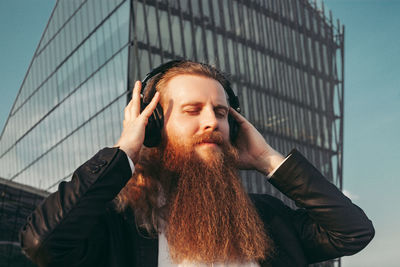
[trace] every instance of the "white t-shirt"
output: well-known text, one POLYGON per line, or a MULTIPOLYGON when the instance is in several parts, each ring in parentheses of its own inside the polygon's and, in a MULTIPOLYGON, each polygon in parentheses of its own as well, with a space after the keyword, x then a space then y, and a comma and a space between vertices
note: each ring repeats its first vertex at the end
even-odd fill
POLYGON ((170 257, 168 243, 166 239, 166 237, 164 233, 160 233, 162 234, 159 234, 159 246, 158 263, 158 267, 213 267, 259 267, 259 264, 255 262, 247 263, 246 264, 240 263, 220 263, 208 264, 189 262, 185 262, 178 264, 173 263, 171 258, 170 257))

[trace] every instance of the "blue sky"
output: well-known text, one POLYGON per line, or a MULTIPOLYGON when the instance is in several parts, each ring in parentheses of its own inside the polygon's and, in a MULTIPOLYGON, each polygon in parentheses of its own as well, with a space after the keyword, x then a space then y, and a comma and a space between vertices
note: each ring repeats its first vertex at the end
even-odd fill
MULTIPOLYGON (((400 163, 400 83, 400 0, 325 0, 326 8, 332 10, 334 18, 339 18, 346 28, 345 39, 345 112, 344 145, 344 187, 355 203, 361 206, 374 223, 376 230, 376 237, 368 247, 357 255, 343 258, 343 267, 395 266, 398 261, 398 240, 400 240, 398 194, 400 185, 398 170, 400 163)), ((0 73, 1 77, 0 92, 0 130, 3 127, 51 12, 55 1, 33 0, 14 0, 12 1, 0 1, 0 73)))
POLYGON ((400 219, 398 189, 400 185, 398 170, 400 162, 400 64, 400 1, 372 0, 326 0, 326 5, 345 26, 345 117, 344 140, 344 189, 350 192, 353 197, 353 201, 361 207, 373 221, 376 229, 376 237, 368 247, 357 255, 343 258, 343 266, 398 266, 398 248, 397 243, 400 238, 400 230, 398 226, 400 219))

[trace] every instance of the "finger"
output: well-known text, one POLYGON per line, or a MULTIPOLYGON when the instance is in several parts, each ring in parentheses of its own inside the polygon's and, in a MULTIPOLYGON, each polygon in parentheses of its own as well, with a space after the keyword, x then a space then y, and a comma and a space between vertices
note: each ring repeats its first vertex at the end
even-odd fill
POLYGON ((124 118, 123 122, 130 120, 131 116, 130 112, 129 103, 124 109, 124 118))
POLYGON ((160 93, 158 92, 156 92, 151 101, 146 107, 141 114, 143 116, 146 118, 149 118, 151 114, 152 114, 156 107, 159 101, 160 97, 160 93))
POLYGON ((132 94, 132 98, 129 104, 128 105, 131 115, 132 116, 135 118, 139 116, 140 112, 140 103, 141 83, 140 81, 136 81, 135 84, 132 94))

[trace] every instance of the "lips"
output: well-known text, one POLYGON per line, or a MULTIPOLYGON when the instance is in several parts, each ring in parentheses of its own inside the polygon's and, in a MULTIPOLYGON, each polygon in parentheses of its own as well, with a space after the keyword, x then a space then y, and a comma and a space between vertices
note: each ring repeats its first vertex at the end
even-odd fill
POLYGON ((222 145, 220 143, 213 140, 209 140, 211 141, 203 141, 198 143, 198 145, 211 145, 209 146, 213 145, 218 146, 222 145))
POLYGON ((200 145, 219 145, 217 143, 213 142, 204 142, 200 143, 200 145))

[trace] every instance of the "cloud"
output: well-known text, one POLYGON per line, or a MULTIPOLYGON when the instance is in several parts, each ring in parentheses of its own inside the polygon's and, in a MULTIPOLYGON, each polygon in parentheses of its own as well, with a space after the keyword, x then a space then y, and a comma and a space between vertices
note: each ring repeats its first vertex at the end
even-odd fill
POLYGON ((352 200, 359 200, 360 197, 357 195, 345 189, 343 191, 344 196, 345 195, 352 200))

